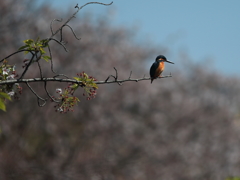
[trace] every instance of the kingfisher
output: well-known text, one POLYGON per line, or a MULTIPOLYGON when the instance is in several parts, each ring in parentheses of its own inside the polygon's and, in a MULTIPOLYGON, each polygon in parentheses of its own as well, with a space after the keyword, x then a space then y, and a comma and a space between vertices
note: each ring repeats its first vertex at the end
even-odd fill
POLYGON ((155 61, 152 65, 150 69, 151 84, 153 81, 153 80, 159 77, 162 77, 160 76, 163 71, 165 66, 164 63, 164 62, 168 62, 169 63, 174 64, 173 62, 169 61, 168 61, 166 57, 162 55, 160 55, 156 57, 155 61))

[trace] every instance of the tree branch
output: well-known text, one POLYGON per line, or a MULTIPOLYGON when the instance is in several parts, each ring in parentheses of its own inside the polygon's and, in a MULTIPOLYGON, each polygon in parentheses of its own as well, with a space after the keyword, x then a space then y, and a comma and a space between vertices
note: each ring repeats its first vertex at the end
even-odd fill
POLYGON ((51 38, 50 37, 49 41, 52 40, 53 40, 62 46, 66 52, 68 52, 67 48, 65 46, 62 41, 58 41, 57 39, 51 38))
POLYGON ((29 50, 21 49, 23 50, 19 50, 11 54, 0 60, 0 62, 2 62, 6 59, 7 59, 12 56, 18 53, 27 51, 33 53, 31 52, 35 52, 33 50, 29 50))
MULTIPOLYGON (((8 84, 21 83, 25 83, 42 82, 63 82, 72 83, 76 83, 81 85, 82 83, 82 81, 78 81, 74 79, 64 78, 34 78, 30 79, 16 79, 12 80, 0 81, 0 85, 8 84)), ((151 78, 149 77, 142 77, 144 78, 133 79, 131 78, 119 80, 120 79, 115 79, 111 81, 106 80, 100 81, 96 81, 93 83, 100 84, 107 84, 116 83, 121 84, 125 82, 129 82, 132 81, 137 82, 145 80, 151 80, 151 78)), ((161 79, 164 78, 168 78, 173 76, 171 75, 172 74, 160 77, 157 77, 161 79)))
POLYGON ((32 63, 35 56, 36 56, 37 59, 37 53, 34 54, 33 52, 32 55, 31 59, 26 66, 24 70, 19 79, 22 79, 25 74, 32 63))

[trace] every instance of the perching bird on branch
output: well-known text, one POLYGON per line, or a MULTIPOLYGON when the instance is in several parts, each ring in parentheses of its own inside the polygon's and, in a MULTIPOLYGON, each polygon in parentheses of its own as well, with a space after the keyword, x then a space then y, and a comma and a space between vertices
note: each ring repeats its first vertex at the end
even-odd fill
POLYGON ((153 81, 153 80, 159 77, 160 77, 161 73, 163 72, 164 68, 165 67, 164 62, 166 62, 174 64, 173 62, 169 61, 168 61, 166 57, 162 55, 158 55, 160 56, 157 56, 155 61, 152 65, 150 69, 151 84, 153 81))

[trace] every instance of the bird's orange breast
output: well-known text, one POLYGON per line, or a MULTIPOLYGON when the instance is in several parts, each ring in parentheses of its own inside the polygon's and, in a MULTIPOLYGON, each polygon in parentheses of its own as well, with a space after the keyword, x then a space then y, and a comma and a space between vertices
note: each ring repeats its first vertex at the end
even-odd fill
POLYGON ((160 76, 163 71, 165 66, 164 63, 165 62, 160 62, 157 69, 156 68, 155 77, 156 77, 160 76))

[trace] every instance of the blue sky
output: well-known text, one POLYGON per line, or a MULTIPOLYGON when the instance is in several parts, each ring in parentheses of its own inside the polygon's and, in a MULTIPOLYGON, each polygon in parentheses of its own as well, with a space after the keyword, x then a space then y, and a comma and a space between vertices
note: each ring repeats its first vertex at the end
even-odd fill
MULTIPOLYGON (((220 72, 224 75, 240 76, 240 0, 194 0, 150 0, 113 0, 113 5, 107 7, 98 5, 90 5, 85 7, 82 12, 90 12, 97 15, 105 13, 106 11, 115 12, 111 23, 114 25, 122 25, 128 27, 138 27, 138 37, 149 39, 153 42, 158 45, 164 44, 169 50, 169 54, 166 54, 167 58, 177 63, 180 52, 186 52, 196 63, 206 63, 206 59, 211 59, 210 67, 220 72)), ((79 6, 91 1, 83 0, 51 0, 51 4, 53 6, 61 10, 68 9, 67 7, 74 7, 78 2, 79 6)), ((112 1, 111 0, 102 0, 98 2, 108 3, 112 1)), ((43 3, 49 3, 50 1, 46 1, 43 3)))

